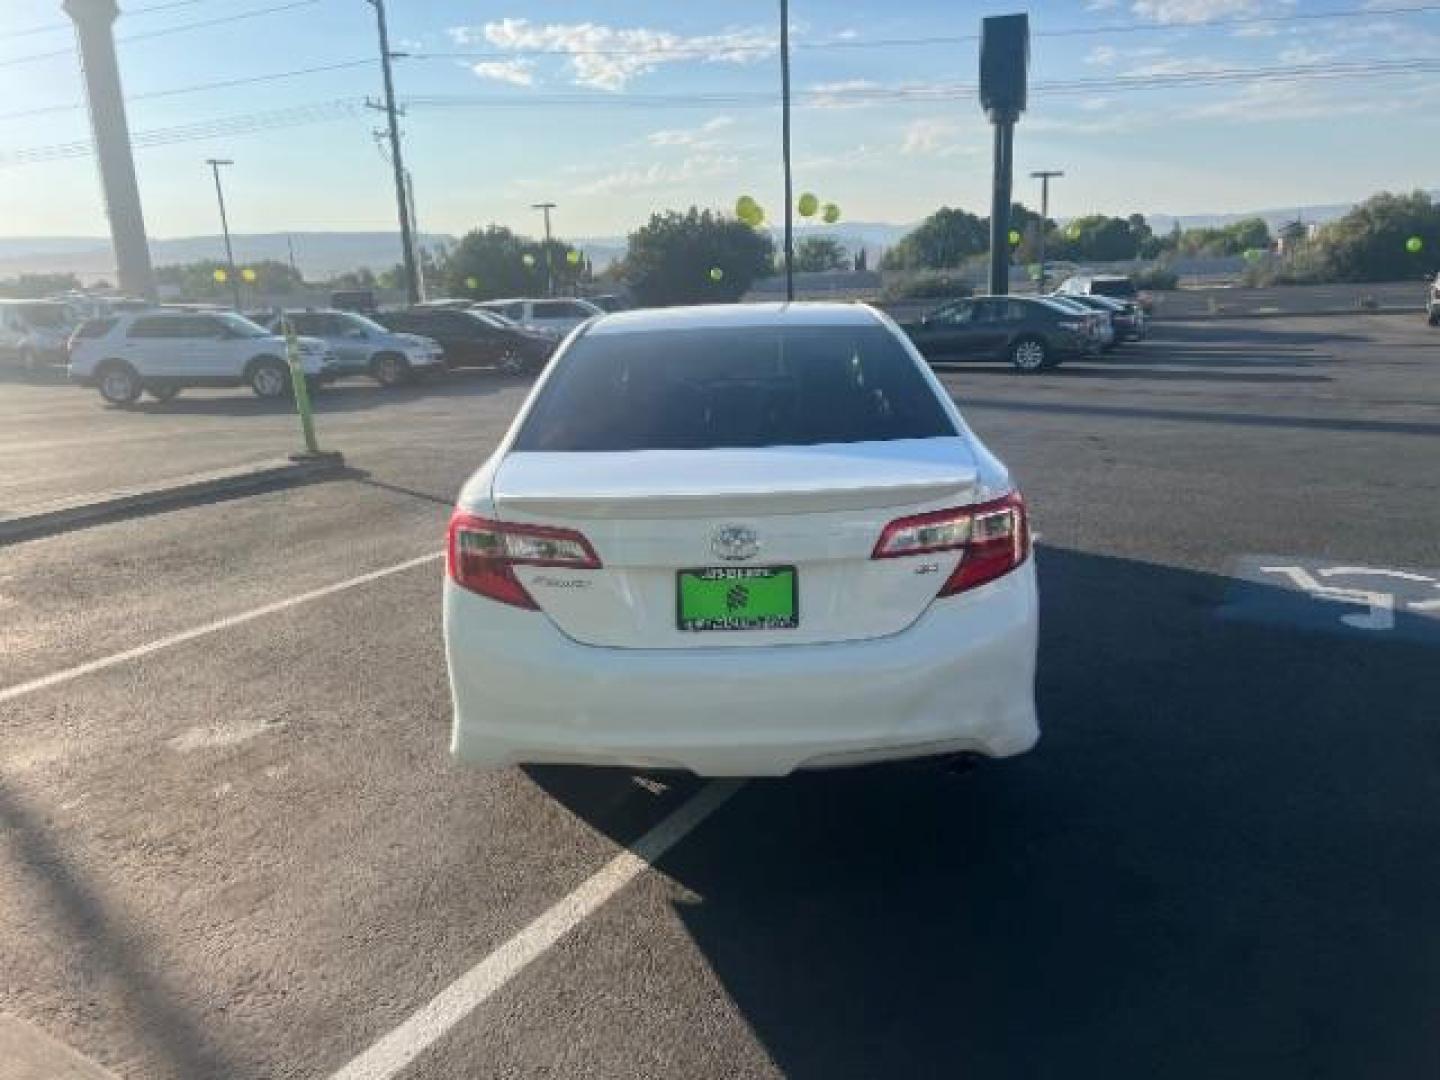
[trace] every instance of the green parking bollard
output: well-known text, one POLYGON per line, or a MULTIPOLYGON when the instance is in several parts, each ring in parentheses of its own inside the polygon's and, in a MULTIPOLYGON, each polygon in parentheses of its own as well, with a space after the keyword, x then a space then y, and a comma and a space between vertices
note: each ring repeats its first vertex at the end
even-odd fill
POLYGON ((307 454, 312 455, 320 455, 314 428, 313 417, 308 386, 299 356, 298 339, 288 318, 283 321, 286 342, 287 360, 290 371, 292 391, 297 411, 299 415, 307 454))

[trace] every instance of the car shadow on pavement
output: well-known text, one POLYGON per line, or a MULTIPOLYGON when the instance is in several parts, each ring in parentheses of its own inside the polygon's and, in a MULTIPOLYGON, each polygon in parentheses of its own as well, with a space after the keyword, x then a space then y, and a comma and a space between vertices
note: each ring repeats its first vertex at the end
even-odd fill
MULTIPOLYGON (((19 875, 5 875, 12 881, 18 880, 23 894, 33 895, 45 925, 31 925, 28 938, 46 942, 63 941, 65 973, 73 988, 75 1017, 29 1016, 30 1022, 63 1040, 66 1035, 59 1024, 68 1019, 80 1032, 100 1021, 101 1002, 120 1002, 115 1011, 105 1005, 105 1023, 125 1030, 125 1041, 170 1064, 175 1076, 200 1078, 255 1074, 253 1064, 239 1061, 213 1039, 201 1017, 183 1004, 187 992, 168 986, 163 960, 126 921, 118 906, 104 898, 91 875, 52 840, 50 824, 35 813, 0 780, 0 836, 19 875)), ((7 991, 22 996, 24 972, 14 956, 5 959, 7 991)), ((0 1061, 0 1076, 9 1075, 0 1061)))
POLYGON ((1328 417, 1297 416, 1261 413, 1159 408, 1123 405, 1092 405, 1063 402, 1047 402, 980 398, 963 394, 957 401, 966 410, 975 408, 1047 414, 1123 419, 1135 418, 1178 422, 1289 429, 1315 430, 1429 437, 1440 436, 1440 422, 1375 420, 1328 417))
MULTIPOLYGON (((388 388, 362 381, 331 384, 312 396, 315 414, 358 412, 425 399, 448 399, 486 396, 516 387, 529 386, 530 379, 502 376, 486 371, 468 371, 412 385, 388 388)), ((287 397, 277 400, 260 400, 242 389, 231 393, 203 396, 181 396, 168 402, 145 400, 126 408, 126 412, 166 416, 240 416, 289 414, 295 411, 294 403, 287 397)))
POLYGON ((1194 342, 1208 348, 1232 345, 1238 349, 1329 345, 1373 341, 1372 337, 1365 334, 1346 332, 1277 329, 1266 326, 1263 320, 1215 322, 1202 319, 1180 322, 1165 319, 1156 321, 1152 327, 1150 341, 1162 344, 1194 342))
POLYGON ((797 1077, 1266 1077, 1437 1076, 1440 1052, 1431 1021, 1440 990, 1440 744, 1434 724, 1440 686, 1440 652, 1378 636, 1372 640, 1217 619, 1229 577, 1047 547, 1039 552, 1043 612, 1038 696, 1045 737, 1035 753, 957 776, 909 765, 754 782, 662 861, 660 869, 691 896, 674 910, 728 998, 781 1073, 797 1077))
MULTIPOLYGON (((1327 375, 1300 375, 1277 372, 1173 370, 1106 363, 1106 358, 1064 364, 1042 374, 1040 378, 1079 379, 1107 379, 1137 381, 1148 381, 1301 384, 1327 383, 1333 380, 1327 375)), ((964 366, 964 374, 1000 375, 1014 378, 1016 373, 1008 365, 1001 367, 964 366)), ((937 364, 937 370, 952 374, 960 374, 959 367, 942 367, 937 364)), ((1168 357, 1154 362, 1171 363, 1168 357)))

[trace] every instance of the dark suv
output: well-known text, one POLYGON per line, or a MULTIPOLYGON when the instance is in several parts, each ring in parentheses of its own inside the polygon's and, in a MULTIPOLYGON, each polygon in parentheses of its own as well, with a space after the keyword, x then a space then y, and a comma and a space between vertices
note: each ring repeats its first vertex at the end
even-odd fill
POLYGON ((1059 365, 1064 360, 1090 355, 1096 348, 1085 318, 1042 298, 1001 296, 964 299, 952 302, 903 327, 923 355, 931 361, 1006 360, 1018 371, 1028 373, 1059 365))
POLYGON ((1431 285, 1427 299, 1427 308, 1429 326, 1440 326, 1440 272, 1431 285))
POLYGON ((545 365, 558 343, 552 336, 527 330, 488 312, 432 307, 415 307, 402 310, 377 312, 370 317, 392 331, 419 335, 436 340, 442 346, 446 368, 483 366, 494 367, 507 375, 538 371, 545 365))

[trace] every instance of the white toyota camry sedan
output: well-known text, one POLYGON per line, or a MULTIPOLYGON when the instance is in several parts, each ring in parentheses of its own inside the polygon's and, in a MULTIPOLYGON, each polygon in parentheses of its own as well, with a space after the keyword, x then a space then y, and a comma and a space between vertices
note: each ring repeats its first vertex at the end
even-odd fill
POLYGON ((550 762, 686 769, 702 775, 785 775, 795 770, 966 752, 1001 758, 1028 750, 1039 738, 1034 699, 1038 598, 1025 506, 1005 467, 979 441, 916 350, 888 317, 861 304, 767 304, 636 311, 589 322, 554 358, 496 452, 465 485, 450 524, 443 621, 454 706, 453 751, 460 759, 486 766, 550 762))

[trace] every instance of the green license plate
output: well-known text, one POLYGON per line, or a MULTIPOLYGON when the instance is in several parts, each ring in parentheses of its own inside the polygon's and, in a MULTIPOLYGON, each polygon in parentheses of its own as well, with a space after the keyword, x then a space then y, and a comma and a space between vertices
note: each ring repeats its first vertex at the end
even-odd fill
POLYGON ((678 626, 683 631, 788 629, 798 627, 798 575, 795 567, 725 567, 682 570, 678 572, 678 626))

